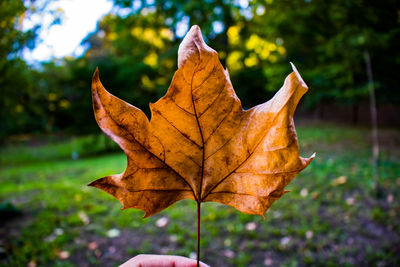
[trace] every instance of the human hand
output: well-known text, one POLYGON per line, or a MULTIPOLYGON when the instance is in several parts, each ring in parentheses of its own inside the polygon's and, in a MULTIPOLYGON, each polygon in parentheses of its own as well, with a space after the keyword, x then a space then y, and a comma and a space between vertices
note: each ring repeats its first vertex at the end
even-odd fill
MULTIPOLYGON (((119 266, 122 267, 197 267, 197 261, 193 259, 186 258, 186 257, 170 255, 160 255, 142 254, 136 256, 128 261, 119 266)), ((210 266, 205 264, 200 262, 200 267, 208 267, 210 266)))

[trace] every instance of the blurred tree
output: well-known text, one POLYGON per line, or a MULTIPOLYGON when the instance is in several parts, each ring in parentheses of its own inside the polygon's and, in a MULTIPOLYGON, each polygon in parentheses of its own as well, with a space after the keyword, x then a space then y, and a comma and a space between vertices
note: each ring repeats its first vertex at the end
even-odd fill
POLYGON ((2 57, 0 61, 0 85, 4 95, 2 99, 1 134, 28 132, 45 129, 49 131, 66 130, 76 133, 86 133, 98 130, 91 113, 90 77, 98 65, 103 83, 111 92, 143 109, 150 116, 147 102, 154 102, 164 94, 176 69, 176 54, 179 43, 190 26, 196 24, 201 26, 206 41, 219 52, 220 60, 229 70, 232 82, 245 107, 261 103, 273 95, 282 84, 285 77, 291 71, 289 61, 293 61, 299 69, 311 90, 304 103, 308 108, 315 108, 322 117, 325 103, 334 102, 353 106, 355 115, 359 104, 368 101, 367 78, 363 53, 368 50, 373 65, 378 104, 400 103, 400 93, 397 89, 396 80, 399 58, 397 47, 399 32, 398 8, 395 0, 378 1, 366 0, 347 1, 299 0, 292 1, 256 0, 251 1, 243 0, 190 1, 178 0, 114 0, 114 9, 99 22, 97 30, 86 37, 82 44, 88 49, 81 58, 67 58, 44 64, 32 71, 19 56, 22 47, 30 46, 29 40, 34 40, 35 29, 25 32, 19 27, 26 8, 21 1, 1 1, 0 12, 5 22, 0 25, 0 36, 2 57))
POLYGON ((24 46, 32 46, 32 41, 35 37, 35 32, 36 28, 26 32, 22 32, 22 20, 27 8, 24 6, 23 1, 18 1, 6 0, 0 2, 0 15, 1 19, 0 28, 0 86, 1 90, 0 137, 8 133, 18 131, 20 127, 31 127, 29 118, 26 116, 20 116, 24 109, 24 93, 20 90, 29 91, 31 87, 26 63, 17 56, 24 46))
MULTIPOLYGON (((23 50, 34 48, 40 28, 40 23, 33 23, 29 29, 23 29, 23 22, 25 18, 34 14, 42 14, 50 1, 42 1, 38 4, 33 0, 5 0, 0 2, 0 80, 1 95, 0 102, 1 107, 0 120, 0 139, 11 133, 21 133, 37 131, 43 129, 47 123, 43 115, 42 95, 35 80, 36 71, 31 69, 21 57, 23 50)), ((59 16, 54 16, 54 23, 59 22, 59 16)))
MULTIPOLYGON (((368 98, 367 77, 363 55, 364 51, 369 51, 375 67, 376 87, 378 91, 378 102, 383 103, 399 103, 400 95, 396 85, 396 74, 399 61, 399 53, 397 47, 400 33, 397 0, 378 1, 368 0, 347 1, 343 0, 336 1, 310 0, 304 1, 256 1, 265 6, 266 11, 259 21, 268 27, 268 35, 281 39, 287 52, 287 58, 299 64, 303 76, 312 89, 308 101, 308 106, 316 106, 321 117, 323 113, 323 103, 334 101, 338 103, 353 105, 355 112, 359 103, 365 102, 368 98)), ((352 119, 356 121, 356 116, 352 119)))

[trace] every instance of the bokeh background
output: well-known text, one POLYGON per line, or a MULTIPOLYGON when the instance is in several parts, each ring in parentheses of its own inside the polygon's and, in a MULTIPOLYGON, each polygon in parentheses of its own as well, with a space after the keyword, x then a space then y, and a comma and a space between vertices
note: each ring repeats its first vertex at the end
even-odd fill
POLYGON ((90 81, 97 65, 103 83, 110 92, 142 109, 149 115, 148 102, 154 102, 165 94, 177 66, 178 45, 192 24, 199 25, 208 44, 219 52, 220 60, 229 70, 233 85, 245 108, 265 102, 281 87, 286 76, 291 72, 290 61, 294 62, 310 89, 302 100, 295 116, 301 152, 306 157, 317 151, 317 158, 286 188, 292 192, 275 203, 266 214, 266 219, 243 214, 227 206, 211 203, 202 205, 202 260, 213 266, 394 266, 400 264, 400 89, 398 85, 399 65, 400 8, 397 0, 339 0, 335 1, 309 0, 278 1, 270 0, 210 0, 204 1, 112 0, 1 0, 0 5, 0 145, 0 266, 115 266, 140 253, 172 254, 193 257, 196 250, 196 210, 194 201, 185 200, 150 218, 142 219, 143 212, 136 210, 121 210, 119 202, 103 192, 85 185, 91 181, 102 176, 122 172, 127 163, 121 150, 102 134, 95 121, 91 105, 90 81), (372 134, 371 111, 376 106, 378 139, 372 134), (373 156, 372 147, 379 145, 379 158, 373 156))

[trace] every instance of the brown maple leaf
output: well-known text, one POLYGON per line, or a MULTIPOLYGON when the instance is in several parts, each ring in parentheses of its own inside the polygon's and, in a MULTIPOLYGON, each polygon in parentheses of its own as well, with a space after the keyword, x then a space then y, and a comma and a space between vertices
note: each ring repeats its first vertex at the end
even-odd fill
POLYGON ((307 159, 299 156, 299 148, 293 120, 293 115, 298 102, 308 88, 293 65, 293 72, 287 77, 283 86, 270 101, 245 111, 234 91, 228 74, 219 61, 217 53, 204 42, 199 26, 193 26, 180 45, 178 53, 178 69, 165 96, 150 106, 152 115, 150 122, 141 110, 123 101, 107 92, 100 82, 97 69, 94 75, 92 84, 93 102, 96 119, 102 131, 115 141, 123 149, 127 156, 127 169, 121 174, 108 176, 94 181, 90 185, 101 189, 114 196, 122 203, 124 208, 135 208, 145 211, 145 217, 154 215, 177 201, 188 198, 197 201, 197 203, 213 201, 229 205, 245 213, 263 216, 268 208, 285 193, 284 188, 295 176, 310 163, 314 155, 307 159))

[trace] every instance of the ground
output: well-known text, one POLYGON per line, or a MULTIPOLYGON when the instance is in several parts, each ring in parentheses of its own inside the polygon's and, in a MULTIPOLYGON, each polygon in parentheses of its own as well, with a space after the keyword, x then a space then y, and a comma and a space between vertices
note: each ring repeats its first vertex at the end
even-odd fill
MULTIPOLYGON (((400 131, 387 129, 381 131, 380 189, 377 195, 373 188, 369 129, 325 124, 303 124, 297 128, 301 152, 305 158, 317 151, 316 159, 286 188, 292 191, 280 199, 267 211, 265 220, 259 216, 246 215, 230 207, 214 203, 202 204, 201 231, 201 259, 212 266, 368 266, 396 266, 400 265, 400 131)), ((104 153, 108 151, 115 151, 115 146, 99 136, 50 138, 16 141, 2 148, 0 155, 0 217, 0 266, 115 266, 140 253, 172 254, 192 257, 196 249, 196 206, 194 201, 188 200, 181 201, 151 218, 142 219, 143 212, 131 209, 121 211, 121 206, 118 201, 100 190, 85 186, 91 181, 102 176, 122 172, 126 164, 125 156, 120 152, 104 153)))

